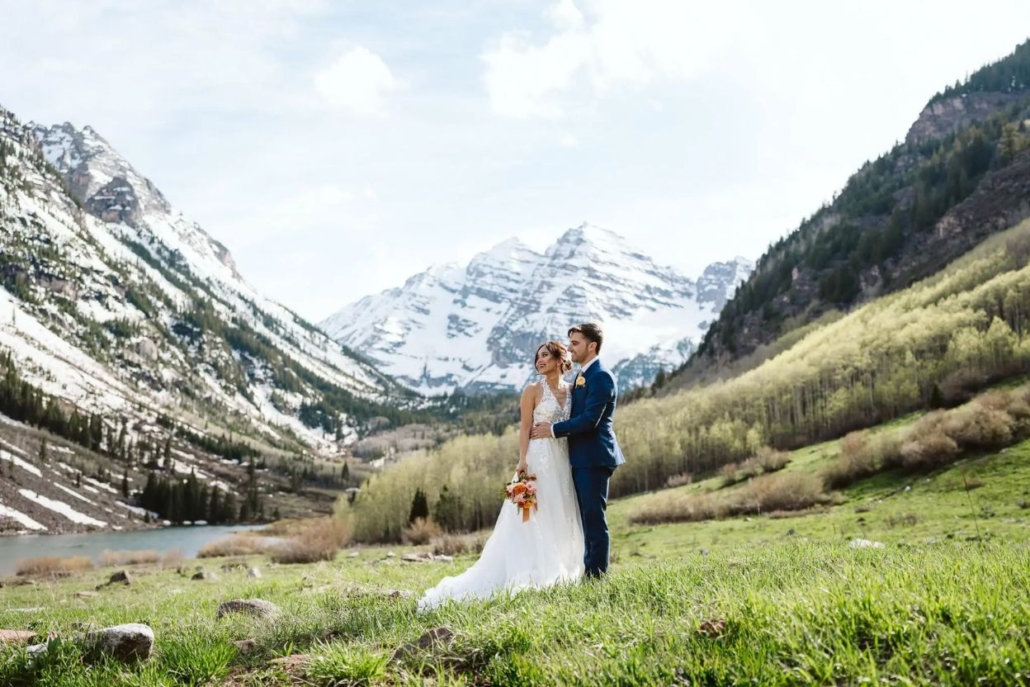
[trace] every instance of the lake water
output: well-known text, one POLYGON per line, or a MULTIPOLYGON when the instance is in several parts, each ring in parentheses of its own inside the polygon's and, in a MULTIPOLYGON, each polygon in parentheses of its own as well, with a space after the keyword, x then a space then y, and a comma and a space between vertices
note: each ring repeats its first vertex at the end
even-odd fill
POLYGON ((14 574, 17 562, 24 559, 47 556, 61 557, 88 556, 96 562, 103 551, 131 551, 154 550, 162 553, 175 550, 181 551, 185 557, 192 558, 205 544, 239 531, 259 529, 263 526, 198 526, 194 527, 169 527, 160 529, 120 532, 99 532, 76 534, 44 535, 28 535, 0 537, 0 577, 14 574))

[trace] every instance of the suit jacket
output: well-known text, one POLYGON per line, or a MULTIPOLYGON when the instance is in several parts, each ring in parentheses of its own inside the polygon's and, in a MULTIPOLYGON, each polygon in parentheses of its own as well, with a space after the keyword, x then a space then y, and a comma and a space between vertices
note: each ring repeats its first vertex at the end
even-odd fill
POLYGON ((553 424, 553 433, 556 438, 568 437, 570 463, 573 468, 608 467, 614 468, 625 462, 613 430, 613 415, 616 408, 617 395, 614 377, 602 364, 599 359, 579 374, 586 382, 581 386, 575 383, 572 388, 572 404, 570 420, 553 424))

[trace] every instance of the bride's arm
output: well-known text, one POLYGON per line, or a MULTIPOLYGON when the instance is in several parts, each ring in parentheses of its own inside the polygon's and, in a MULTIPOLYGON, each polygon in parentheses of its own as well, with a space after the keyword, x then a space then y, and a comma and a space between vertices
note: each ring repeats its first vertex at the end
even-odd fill
POLYGON ((516 471, 528 471, 526 459, 530 439, 530 435, 533 425, 533 417, 537 399, 537 389, 536 385, 529 385, 524 389, 520 403, 520 424, 519 447, 520 458, 516 471))

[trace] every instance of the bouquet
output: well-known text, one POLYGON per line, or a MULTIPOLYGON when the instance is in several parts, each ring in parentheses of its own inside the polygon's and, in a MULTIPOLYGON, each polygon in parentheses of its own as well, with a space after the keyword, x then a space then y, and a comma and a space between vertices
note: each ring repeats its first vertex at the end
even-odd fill
POLYGON ((512 482, 508 483, 505 487, 505 494, 507 499, 512 501, 521 512, 523 522, 528 522, 530 515, 530 510, 537 510, 537 489, 535 484, 536 476, 520 471, 512 482))

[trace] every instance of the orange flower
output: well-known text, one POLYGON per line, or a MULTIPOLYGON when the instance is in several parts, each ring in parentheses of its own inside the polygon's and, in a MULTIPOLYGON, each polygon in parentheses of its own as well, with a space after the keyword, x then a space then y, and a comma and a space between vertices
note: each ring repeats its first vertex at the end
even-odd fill
POLYGON ((526 485, 523 483, 518 483, 514 485, 512 492, 516 495, 518 495, 526 491, 526 485))

